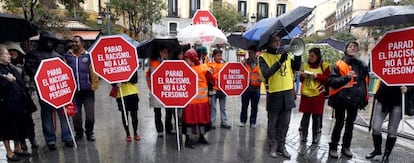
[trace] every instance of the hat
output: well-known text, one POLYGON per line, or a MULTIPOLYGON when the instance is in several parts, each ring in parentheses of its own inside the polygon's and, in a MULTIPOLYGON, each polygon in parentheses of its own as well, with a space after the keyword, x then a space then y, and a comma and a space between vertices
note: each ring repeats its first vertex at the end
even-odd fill
POLYGON ((24 55, 26 54, 21 47, 19 42, 8 42, 4 43, 4 44, 8 50, 15 50, 19 52, 19 53, 24 55))
POLYGON ((200 46, 199 48, 198 46, 196 50, 197 54, 207 54, 207 48, 204 46, 200 46))
POLYGON ((59 40, 53 32, 45 30, 44 30, 40 32, 39 40, 50 39, 56 41, 58 41, 59 40))
POLYGON ((186 51, 184 55, 184 58, 188 57, 192 61, 197 65, 201 64, 200 63, 197 53, 194 49, 190 49, 186 51))

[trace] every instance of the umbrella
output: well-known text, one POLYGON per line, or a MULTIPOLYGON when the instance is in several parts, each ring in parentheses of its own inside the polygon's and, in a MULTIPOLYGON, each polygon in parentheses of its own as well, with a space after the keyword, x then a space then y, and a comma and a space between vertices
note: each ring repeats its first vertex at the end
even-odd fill
POLYGON ((408 6, 386 6, 375 9, 369 11, 364 14, 357 16, 352 19, 349 24, 351 26, 359 27, 370 26, 376 26, 397 25, 414 23, 414 5, 410 5, 408 6))
POLYGON ((148 58, 151 54, 152 53, 154 48, 161 44, 165 45, 168 49, 170 53, 171 52, 175 50, 175 49, 182 48, 179 43, 176 37, 156 37, 142 42, 137 48, 139 54, 139 58, 148 58))
POLYGON ((211 25, 203 24, 194 24, 196 25, 191 25, 186 27, 182 29, 178 32, 177 38, 181 45, 182 44, 189 44, 200 43, 213 45, 216 44, 226 44, 227 42, 227 38, 221 30, 211 25))
POLYGON ((326 38, 328 39, 321 40, 316 43, 326 43, 336 49, 340 51, 344 51, 345 50, 346 42, 341 40, 337 40, 332 38, 326 38))
POLYGON ((256 42, 249 40, 245 39, 247 38, 242 37, 242 33, 238 32, 240 33, 231 33, 227 38, 230 45, 235 47, 243 49, 247 49, 248 47, 252 45, 256 45, 257 47, 257 42, 256 42))
MULTIPOLYGON (((274 17, 263 19, 258 22, 246 31, 243 35, 246 39, 256 41, 258 42, 259 48, 266 44, 272 34, 277 33, 282 37, 286 36, 291 31, 300 23, 313 12, 313 8, 306 7, 300 6, 289 12, 285 13, 278 17, 274 17)), ((293 38, 293 36, 290 37, 293 38)))
POLYGON ((0 42, 11 41, 17 42, 21 42, 25 41, 31 37, 37 35, 38 29, 35 25, 21 17, 14 15, 2 13, 0 13, 0 42))

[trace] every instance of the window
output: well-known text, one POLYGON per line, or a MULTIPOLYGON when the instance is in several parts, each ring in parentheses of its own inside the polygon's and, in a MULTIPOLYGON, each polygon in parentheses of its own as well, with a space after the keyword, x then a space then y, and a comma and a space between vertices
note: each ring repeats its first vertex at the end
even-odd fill
POLYGON ((275 16, 279 16, 286 12, 286 4, 277 4, 277 12, 276 10, 277 15, 275 16))
POLYGON ((239 1, 238 4, 238 9, 239 13, 241 13, 244 18, 247 18, 247 10, 246 12, 247 8, 247 2, 245 1, 239 1))
POLYGON ((168 16, 173 17, 178 17, 178 4, 177 0, 168 0, 168 16))
POLYGON ((259 2, 257 5, 257 21, 261 20, 261 19, 269 17, 268 16, 268 3, 259 2))
POLYGON ((169 25, 169 35, 177 35, 177 26, 178 26, 177 22, 170 22, 169 25))
POLYGON ((200 9, 200 0, 190 0, 190 17, 191 19, 194 15, 197 9, 200 9))

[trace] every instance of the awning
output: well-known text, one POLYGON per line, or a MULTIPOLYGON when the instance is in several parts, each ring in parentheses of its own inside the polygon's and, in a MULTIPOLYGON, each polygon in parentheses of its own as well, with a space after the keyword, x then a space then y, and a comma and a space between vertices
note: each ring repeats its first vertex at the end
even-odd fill
MULTIPOLYGON (((69 36, 72 37, 77 35, 82 37, 83 39, 88 41, 92 41, 96 40, 100 33, 100 31, 94 30, 92 31, 69 31, 69 36)), ((62 33, 55 33, 56 37, 62 40, 64 40, 62 33)), ((39 35, 38 35, 30 38, 31 41, 39 40, 39 35)))

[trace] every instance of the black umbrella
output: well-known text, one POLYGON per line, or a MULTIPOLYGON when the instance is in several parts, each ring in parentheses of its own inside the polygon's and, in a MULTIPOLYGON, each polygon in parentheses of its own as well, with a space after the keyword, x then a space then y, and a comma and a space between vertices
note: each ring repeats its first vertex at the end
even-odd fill
POLYGON ((14 15, 2 13, 0 13, 0 42, 11 41, 18 42, 22 42, 28 40, 29 38, 38 34, 38 27, 30 22, 21 17, 14 15))
POLYGON ((345 50, 346 42, 344 41, 331 38, 326 38, 328 39, 321 40, 316 43, 326 43, 336 49, 343 52, 345 50))
POLYGON ((369 26, 376 26, 397 25, 414 23, 414 5, 410 5, 408 6, 386 6, 371 10, 361 15, 354 17, 349 23, 350 26, 360 27, 369 26))
POLYGON ((254 45, 258 46, 257 45, 257 42, 249 40, 243 37, 241 33, 232 33, 226 38, 228 39, 228 43, 232 46, 239 48, 244 49, 246 50, 249 46, 254 45))
POLYGON ((157 47, 161 44, 165 45, 168 48, 169 52, 173 52, 175 50, 180 48, 184 50, 189 49, 185 47, 180 45, 176 37, 157 37, 149 40, 147 40, 141 43, 137 48, 139 58, 149 58, 149 57, 153 51, 153 49, 157 47))
POLYGON ((260 47, 266 44, 272 34, 277 33, 281 37, 285 36, 307 17, 313 12, 313 8, 300 6, 286 13, 285 13, 278 17, 275 17, 263 19, 258 22, 246 31, 242 36, 248 39, 248 40, 257 41, 259 46, 260 47))

